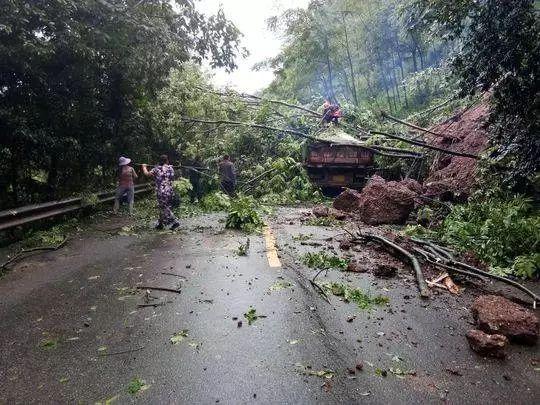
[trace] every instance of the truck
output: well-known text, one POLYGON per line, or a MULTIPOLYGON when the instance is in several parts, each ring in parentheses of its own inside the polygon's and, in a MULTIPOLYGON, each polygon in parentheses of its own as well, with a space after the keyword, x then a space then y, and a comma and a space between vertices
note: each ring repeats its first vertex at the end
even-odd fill
POLYGON ((325 195, 334 195, 340 192, 343 187, 351 188, 360 190, 365 184, 369 176, 375 172, 374 156, 373 151, 365 147, 364 143, 343 131, 338 127, 331 126, 323 129, 313 135, 315 139, 305 144, 303 164, 312 182, 320 187, 325 195))

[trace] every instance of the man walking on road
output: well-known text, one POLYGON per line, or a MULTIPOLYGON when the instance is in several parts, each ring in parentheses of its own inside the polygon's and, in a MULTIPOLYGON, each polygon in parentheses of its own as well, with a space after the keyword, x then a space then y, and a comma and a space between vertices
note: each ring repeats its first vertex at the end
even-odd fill
POLYGON ((224 192, 231 197, 234 197, 236 194, 235 190, 236 184, 236 172, 235 167, 231 160, 229 155, 225 155, 222 160, 219 164, 219 173, 220 177, 221 187, 224 192))

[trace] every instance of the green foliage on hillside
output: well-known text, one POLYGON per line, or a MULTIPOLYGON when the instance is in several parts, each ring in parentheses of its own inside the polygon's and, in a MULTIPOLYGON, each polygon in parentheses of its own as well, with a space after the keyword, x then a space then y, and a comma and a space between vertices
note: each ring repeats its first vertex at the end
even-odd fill
POLYGON ((519 277, 531 277, 540 275, 540 213, 532 206, 531 201, 520 196, 513 196, 509 198, 493 198, 488 201, 484 200, 473 201, 466 205, 460 205, 454 206, 450 214, 446 218, 438 232, 443 241, 457 247, 463 251, 472 251, 482 260, 489 264, 493 270, 501 273, 512 274, 519 277))

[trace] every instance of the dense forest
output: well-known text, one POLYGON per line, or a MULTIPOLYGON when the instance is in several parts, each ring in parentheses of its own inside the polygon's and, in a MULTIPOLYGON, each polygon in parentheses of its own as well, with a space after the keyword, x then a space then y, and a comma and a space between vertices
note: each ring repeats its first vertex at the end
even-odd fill
MULTIPOLYGON (((162 153, 167 153, 177 162, 194 162, 211 168, 225 152, 235 157, 241 179, 254 177, 273 168, 273 177, 249 191, 263 201, 288 202, 318 198, 317 190, 301 167, 302 140, 294 132, 310 134, 320 122, 310 111, 318 110, 325 97, 339 103, 354 137, 372 130, 396 131, 396 126, 382 117, 382 112, 428 127, 473 103, 487 99, 491 111, 488 124, 489 146, 483 153, 479 169, 482 187, 470 202, 485 208, 485 218, 498 215, 500 223, 519 224, 515 240, 526 240, 538 248, 538 215, 530 212, 538 198, 540 149, 539 124, 540 110, 540 29, 537 2, 526 0, 462 0, 458 1, 432 0, 312 0, 307 8, 288 10, 269 19, 267 27, 285 40, 280 55, 257 64, 254 69, 273 69, 276 79, 256 96, 213 87, 209 72, 200 66, 206 60, 211 68, 235 69, 246 51, 242 46, 242 34, 221 11, 210 18, 197 11, 197 3, 189 0, 166 1, 110 0, 38 0, 34 1, 0 0, 0 160, 0 205, 4 209, 113 187, 118 156, 129 155, 137 162, 152 162, 162 153), (494 211, 507 202, 521 220, 508 219, 508 211, 494 211), (223 125, 223 120, 260 125, 223 125), (220 122, 200 123, 191 118, 220 122)), ((449 226, 470 222, 471 211, 455 211, 447 225, 449 238, 458 242, 463 228, 449 226)), ((500 253, 486 252, 484 258, 505 268, 528 252, 521 250, 493 259, 500 253)), ((388 158, 378 160, 380 165, 397 168, 396 177, 411 170, 409 162, 388 158)), ((367 141, 391 148, 405 147, 401 142, 374 136, 367 141)), ((527 261, 528 268, 539 265, 540 254, 527 261)), ((208 181, 208 190, 216 184, 208 181)))

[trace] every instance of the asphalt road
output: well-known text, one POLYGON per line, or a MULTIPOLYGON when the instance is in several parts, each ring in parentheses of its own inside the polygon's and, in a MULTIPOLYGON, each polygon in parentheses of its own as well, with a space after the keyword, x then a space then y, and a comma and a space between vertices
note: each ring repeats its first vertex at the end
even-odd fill
POLYGON ((27 258, 0 280, 0 342, 0 404, 52 403, 172 403, 233 404, 364 403, 495 403, 532 404, 540 397, 538 362, 540 356, 537 347, 511 346, 508 360, 483 359, 470 351, 464 337, 472 320, 468 307, 477 292, 467 290, 459 297, 443 293, 426 302, 418 299, 413 277, 405 270, 392 280, 379 280, 368 274, 350 274, 334 271, 320 275, 320 282, 340 281, 390 298, 390 304, 363 311, 332 296, 329 305, 315 292, 308 281, 315 273, 298 262, 302 253, 327 248, 326 238, 338 234, 340 229, 301 226, 299 209, 281 209, 269 222, 279 256, 277 264, 271 235, 250 235, 249 256, 237 256, 237 248, 248 236, 223 229, 222 215, 207 215, 186 220, 177 234, 147 232, 123 235, 120 229, 129 220, 114 218, 100 221, 71 240, 64 249, 27 258), (182 289, 180 293, 138 290, 140 285, 182 289), (135 378, 145 384, 137 394, 128 393, 128 387, 135 378), (260 317, 251 326, 243 315, 252 307, 260 317), (187 329, 178 344, 171 343, 172 335, 187 329), (299 234, 310 234, 311 245, 301 244, 299 234), (138 307, 148 303, 164 304, 154 307, 138 307), (354 371, 358 363, 364 368, 354 371))

